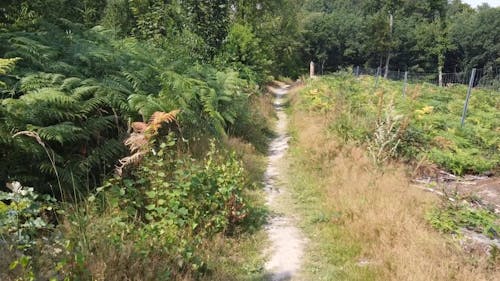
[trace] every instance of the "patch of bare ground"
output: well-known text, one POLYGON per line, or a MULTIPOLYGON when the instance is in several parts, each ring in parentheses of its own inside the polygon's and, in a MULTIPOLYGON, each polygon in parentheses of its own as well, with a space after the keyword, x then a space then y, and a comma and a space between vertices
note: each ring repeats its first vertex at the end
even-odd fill
POLYGON ((437 175, 433 177, 419 178, 414 181, 422 187, 431 187, 443 193, 457 194, 461 197, 467 197, 472 199, 477 204, 494 209, 495 213, 500 213, 500 177, 492 177, 468 175, 460 177, 440 171, 437 175))
MULTIPOLYGON (((439 171, 431 177, 421 177, 414 180, 415 186, 423 190, 431 192, 439 196, 444 200, 448 200, 450 204, 461 204, 478 210, 483 209, 490 210, 496 214, 500 214, 500 178, 494 177, 471 175, 467 175, 462 177, 453 175, 443 171, 439 171)), ((493 256, 499 254, 495 251, 500 248, 500 244, 499 233, 492 233, 493 235, 487 236, 477 229, 460 228, 460 235, 455 235, 462 247, 466 252, 489 256, 493 256)))

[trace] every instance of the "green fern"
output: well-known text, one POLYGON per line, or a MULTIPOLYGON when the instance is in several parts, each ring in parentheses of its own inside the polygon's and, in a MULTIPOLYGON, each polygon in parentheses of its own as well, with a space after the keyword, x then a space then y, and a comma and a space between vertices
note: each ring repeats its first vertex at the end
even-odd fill
POLYGON ((20 36, 16 36, 9 39, 10 47, 12 51, 6 53, 5 56, 10 57, 21 57, 24 61, 28 62, 33 65, 41 68, 46 65, 55 58, 56 52, 48 46, 41 43, 41 42, 31 38, 20 36))
MULTIPOLYGON (((174 109, 180 109, 179 121, 186 138, 200 133, 224 136, 246 116, 244 112, 247 96, 241 93, 247 85, 236 72, 218 70, 209 65, 193 64, 188 51, 176 52, 179 47, 170 45, 159 48, 152 44, 134 39, 116 40, 102 26, 86 30, 63 20, 60 27, 47 25, 36 32, 8 32, 0 34, 1 51, 0 56, 21 58, 14 70, 10 60, 7 64, 0 60, 0 72, 12 71, 11 78, 3 84, 6 90, 0 102, 0 154, 3 160, 0 164, 0 179, 18 180, 27 185, 32 185, 48 191, 60 181, 65 189, 77 188, 81 189, 98 184, 102 178, 126 152, 122 143, 129 121, 147 121, 156 111, 169 112, 174 109), (25 136, 11 137, 18 131, 29 131, 37 133, 44 145, 32 138, 25 136)), ((188 43, 178 39, 183 45, 188 43)))
MULTIPOLYGON (((7 74, 7 73, 13 69, 17 61, 19 61, 20 58, 16 58, 8 59, 0 58, 0 77, 7 74)), ((5 82, 4 82, 0 80, 0 88, 4 88, 6 86, 5 82)))
POLYGON ((8 73, 14 66, 15 64, 19 59, 20 58, 14 58, 10 59, 0 58, 0 75, 4 75, 8 73))

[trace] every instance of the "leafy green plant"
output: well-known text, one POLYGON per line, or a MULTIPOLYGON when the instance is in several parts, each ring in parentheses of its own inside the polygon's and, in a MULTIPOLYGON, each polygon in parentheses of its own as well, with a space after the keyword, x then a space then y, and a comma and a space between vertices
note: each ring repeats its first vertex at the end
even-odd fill
POLYGON ((112 178, 91 197, 91 201, 97 203, 105 201, 104 210, 115 210, 115 222, 105 226, 113 229, 111 237, 117 247, 124 242, 117 236, 122 230, 126 240, 133 239, 135 251, 146 257, 157 255, 161 255, 172 277, 181 275, 186 271, 201 275, 206 269, 207 261, 203 254, 206 241, 212 239, 217 233, 232 234, 248 215, 250 210, 245 201, 244 190, 247 183, 244 170, 234 154, 226 154, 217 149, 213 141, 210 150, 201 162, 186 156, 178 155, 175 149, 176 141, 172 133, 163 141, 153 142, 154 154, 148 154, 131 174, 129 178, 112 178), (127 228, 131 224, 136 226, 132 228, 127 228))
POLYGON ((18 182, 12 182, 7 185, 11 190, 11 192, 6 192, 0 191, 0 250, 9 264, 7 268, 3 268, 4 263, 0 268, 7 275, 13 271, 17 271, 23 278, 23 280, 35 280, 35 273, 37 265, 37 260, 36 256, 39 255, 40 242, 42 238, 47 240, 51 238, 52 233, 55 229, 56 211, 58 211, 58 205, 53 197, 37 194, 32 187, 24 187, 18 182))
POLYGON ((435 208, 427 214, 427 218, 433 227, 447 233, 460 233, 460 228, 466 228, 483 234, 491 238, 498 238, 500 229, 499 216, 492 211, 482 208, 473 208, 467 204, 459 203, 446 203, 444 208, 435 208))
POLYGON ((9 240, 15 242, 21 250, 28 250, 34 246, 35 238, 45 230, 51 230, 54 226, 50 220, 52 215, 56 208, 56 200, 48 195, 42 195, 35 193, 33 188, 22 187, 19 182, 13 182, 8 184, 12 188, 12 192, 6 192, 0 191, 0 237, 4 240, 9 240))

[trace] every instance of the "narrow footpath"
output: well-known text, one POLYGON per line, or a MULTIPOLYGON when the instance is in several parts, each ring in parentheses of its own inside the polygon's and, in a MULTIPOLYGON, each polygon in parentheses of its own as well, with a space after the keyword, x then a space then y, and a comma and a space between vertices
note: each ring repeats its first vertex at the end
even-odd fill
POLYGON ((284 109, 284 105, 290 86, 286 85, 276 89, 272 90, 275 97, 273 104, 278 118, 275 130, 276 136, 272 141, 269 148, 268 165, 264 177, 264 181, 267 198, 267 204, 272 214, 269 219, 266 229, 270 243, 269 248, 265 249, 265 253, 268 258, 265 268, 269 275, 269 279, 273 281, 292 280, 299 280, 297 276, 300 270, 305 243, 304 236, 296 226, 296 218, 288 212, 292 209, 286 206, 288 196, 284 174, 282 170, 284 158, 288 148, 288 142, 290 138, 288 134, 288 117, 284 109))

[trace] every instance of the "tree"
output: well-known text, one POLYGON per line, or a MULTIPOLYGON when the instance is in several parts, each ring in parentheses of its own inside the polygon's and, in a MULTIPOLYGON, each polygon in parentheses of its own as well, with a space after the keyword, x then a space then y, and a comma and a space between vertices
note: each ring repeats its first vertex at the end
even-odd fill
POLYGON ((481 68, 498 67, 500 64, 500 36, 500 8, 492 8, 488 6, 480 6, 477 11, 465 10, 459 13, 452 18, 450 29, 452 44, 457 46, 457 50, 454 54, 458 56, 460 60, 457 64, 459 69, 481 68))
POLYGON ((105 27, 110 29, 114 31, 116 35, 120 36, 124 36, 129 34, 133 26, 131 10, 130 9, 128 0, 107 0, 103 18, 102 23, 105 27))
POLYGON ((187 12, 190 24, 190 28, 198 35, 204 39, 209 49, 208 54, 209 58, 212 58, 217 52, 217 51, 222 45, 224 39, 227 35, 230 18, 229 19, 230 1, 228 0, 181 0, 182 4, 187 12))
POLYGON ((236 23, 230 28, 228 35, 222 48, 221 54, 217 58, 218 62, 223 66, 230 66, 235 70, 241 73, 242 77, 252 82, 260 84, 260 83, 264 82, 268 73, 268 67, 272 62, 268 59, 260 46, 261 42, 255 35, 251 27, 247 25, 236 23))

